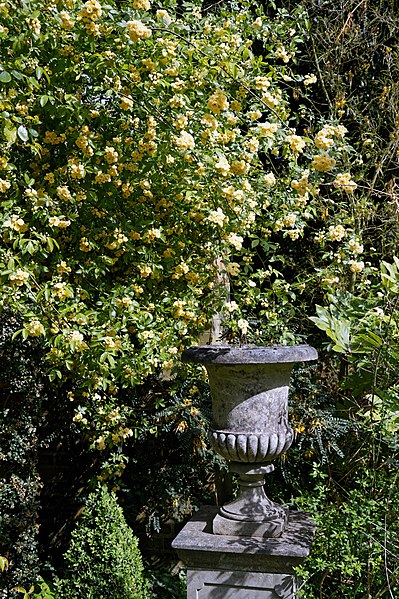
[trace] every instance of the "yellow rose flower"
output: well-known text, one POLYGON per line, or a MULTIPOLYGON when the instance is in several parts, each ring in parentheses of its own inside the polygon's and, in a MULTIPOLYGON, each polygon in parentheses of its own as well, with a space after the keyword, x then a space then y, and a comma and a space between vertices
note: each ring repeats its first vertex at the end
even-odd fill
POLYGON ((326 172, 331 171, 334 167, 336 163, 335 159, 325 152, 322 153, 314 157, 311 164, 314 169, 321 172, 326 172))
POLYGON ((219 113, 228 109, 229 107, 229 103, 225 94, 221 89, 217 89, 209 98, 207 104, 208 109, 215 114, 219 114, 219 113))
POLYGON ((126 28, 127 28, 130 39, 135 42, 139 42, 142 40, 147 39, 152 36, 152 31, 147 27, 139 20, 131 20, 126 23, 126 28))

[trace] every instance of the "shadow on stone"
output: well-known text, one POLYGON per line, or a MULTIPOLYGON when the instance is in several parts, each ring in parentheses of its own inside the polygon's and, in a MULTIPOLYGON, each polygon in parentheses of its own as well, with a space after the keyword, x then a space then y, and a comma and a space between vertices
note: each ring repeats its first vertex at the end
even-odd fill
POLYGON ((212 522, 217 512, 217 507, 204 506, 186 525, 175 539, 173 545, 182 561, 187 565, 188 573, 187 599, 294 599, 296 595, 296 582, 294 568, 300 565, 309 554, 315 530, 315 524, 307 514, 291 511, 289 517, 287 526, 280 538, 270 538, 218 535, 212 534, 212 522))

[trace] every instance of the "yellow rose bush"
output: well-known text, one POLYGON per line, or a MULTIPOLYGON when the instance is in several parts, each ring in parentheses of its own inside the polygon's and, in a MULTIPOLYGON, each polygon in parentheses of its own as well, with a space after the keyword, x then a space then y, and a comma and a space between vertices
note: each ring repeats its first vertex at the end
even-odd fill
POLYGON ((70 396, 76 407, 74 425, 85 430, 93 450, 119 450, 146 425, 141 417, 120 395, 176 368, 182 348, 196 341, 215 313, 224 313, 231 336, 245 339, 251 333, 251 317, 263 319, 266 339, 285 342, 295 339, 289 325, 302 319, 305 300, 315 287, 339 285, 368 273, 359 251, 362 243, 358 217, 365 208, 357 200, 356 184, 351 177, 351 149, 345 139, 346 128, 333 121, 316 126, 309 108, 296 106, 294 97, 310 94, 315 75, 295 73, 295 57, 306 34, 300 12, 291 19, 284 11, 270 18, 245 1, 235 10, 205 8, 200 1, 181 9, 174 1, 113 3, 33 0, 29 5, 12 2, 0 4, 0 198, 2 210, 2 232, 0 281, 2 304, 18 312, 25 324, 21 336, 40 339, 45 349, 48 374, 53 384, 69 382, 70 396), (228 280, 232 296, 226 300, 228 280))

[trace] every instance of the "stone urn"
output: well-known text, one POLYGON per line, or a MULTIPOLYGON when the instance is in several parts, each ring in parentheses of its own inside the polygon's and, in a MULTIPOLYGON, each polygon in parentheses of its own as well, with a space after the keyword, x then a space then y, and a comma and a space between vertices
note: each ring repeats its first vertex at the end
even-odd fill
POLYGON ((208 374, 212 398, 213 425, 210 436, 213 448, 228 461, 230 471, 239 474, 240 493, 237 499, 221 507, 213 522, 213 533, 222 535, 266 537, 278 537, 282 535, 289 518, 288 507, 276 504, 267 497, 264 488, 264 475, 273 471, 274 467, 271 462, 289 448, 293 440, 293 432, 288 421, 288 397, 290 374, 295 363, 318 359, 316 350, 308 345, 263 347, 247 346, 210 345, 189 348, 182 353, 182 361, 204 364, 208 374))

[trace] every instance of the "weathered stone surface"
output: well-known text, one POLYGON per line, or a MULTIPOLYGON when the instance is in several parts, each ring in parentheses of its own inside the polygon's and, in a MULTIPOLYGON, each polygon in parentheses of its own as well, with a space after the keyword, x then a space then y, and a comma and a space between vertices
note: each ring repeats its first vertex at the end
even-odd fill
POLYGON ((188 599, 294 599, 296 592, 296 582, 294 577, 290 575, 279 574, 257 573, 235 572, 228 573, 215 570, 190 570, 187 579, 188 599))
POLYGON ((263 462, 273 459, 292 444, 293 434, 288 422, 287 407, 290 373, 295 362, 318 359, 316 349, 306 345, 289 347, 285 346, 264 347, 248 346, 239 347, 229 346, 205 346, 191 347, 183 352, 181 360, 205 364, 207 368, 212 397, 213 429, 211 440, 215 450, 221 453, 227 460, 247 462, 263 462))
POLYGON ((191 347, 182 353, 182 360, 204 364, 208 372, 212 401, 213 426, 210 437, 213 448, 225 458, 235 468, 234 464, 247 464, 247 470, 241 472, 239 477, 240 495, 238 499, 221 509, 214 527, 214 534, 230 534, 246 536, 278 536, 283 532, 286 521, 286 510, 270 501, 263 490, 264 479, 253 471, 255 464, 264 468, 290 446, 293 439, 293 432, 288 421, 288 397, 290 376, 294 363, 318 359, 316 349, 306 345, 261 347, 253 346, 236 347, 225 345, 191 347))
POLYGON ((309 554, 315 530, 315 524, 306 514, 290 511, 288 524, 280 538, 254 538, 238 536, 212 535, 212 524, 217 508, 205 506, 189 521, 173 542, 173 546, 177 551, 180 558, 188 567, 188 576, 187 599, 295 599, 295 577, 293 568, 301 564, 309 554))
POLYGON ((213 521, 212 528, 214 534, 221 535, 268 538, 273 537, 280 537, 285 529, 288 517, 288 508, 276 505, 275 514, 269 512, 266 516, 262 514, 256 521, 251 513, 251 520, 231 518, 236 515, 230 511, 224 506, 221 508, 220 513, 216 515, 213 521), (224 518, 223 514, 227 515, 224 518))
POLYGON ((293 439, 293 433, 291 427, 287 427, 277 432, 267 432, 251 434, 249 433, 236 433, 232 431, 227 431, 213 430, 210 434, 210 439, 213 449, 228 460, 234 461, 238 461, 242 460, 247 463, 252 463, 265 462, 279 455, 291 446, 293 439))
POLYGON ((194 346, 187 349, 182 353, 182 360, 185 362, 193 362, 207 364, 237 364, 282 363, 293 363, 305 361, 317 360, 318 355, 316 350, 312 347, 307 345, 287 346, 268 346, 264 347, 247 345, 247 346, 218 345, 194 346))
POLYGON ((184 555, 183 561, 188 565, 200 565, 208 555, 212 566, 239 567, 244 570, 263 571, 265 560, 272 572, 292 572, 292 567, 297 565, 308 556, 316 527, 315 523, 308 515, 301 512, 290 511, 288 524, 282 536, 277 539, 273 538, 266 539, 215 535, 212 532, 212 521, 218 510, 215 506, 203 506, 191 519, 173 541, 172 547, 178 551, 179 555, 184 555))
POLYGON ((279 505, 271 501, 267 496, 264 489, 264 473, 270 469, 271 465, 261 466, 251 470, 243 471, 243 464, 237 463, 232 463, 234 471, 238 464, 240 476, 239 480, 240 492, 237 498, 219 508, 219 513, 215 518, 213 524, 213 534, 252 537, 277 537, 282 534, 288 520, 288 507, 279 505))

